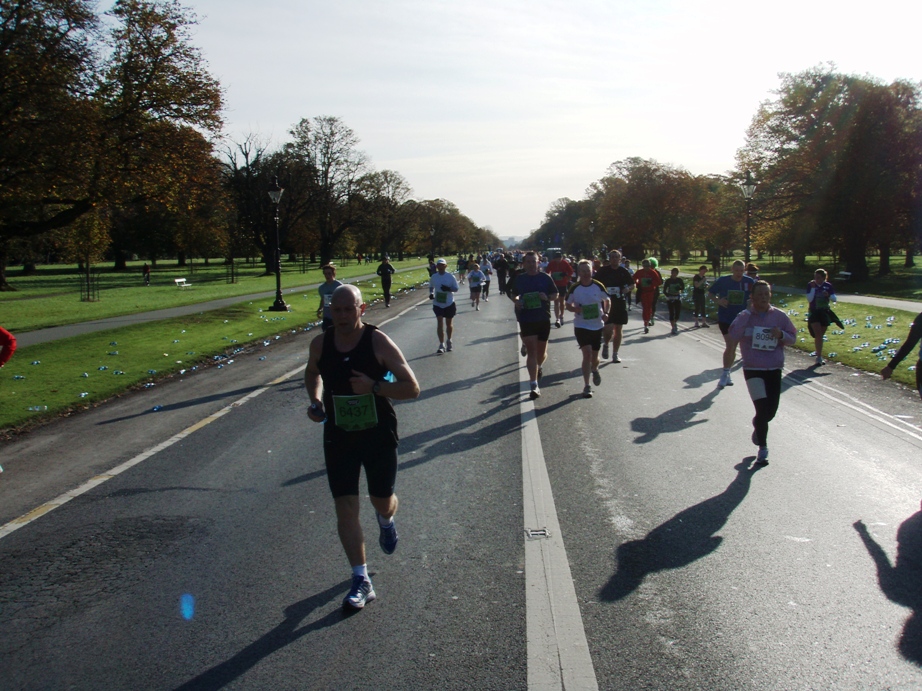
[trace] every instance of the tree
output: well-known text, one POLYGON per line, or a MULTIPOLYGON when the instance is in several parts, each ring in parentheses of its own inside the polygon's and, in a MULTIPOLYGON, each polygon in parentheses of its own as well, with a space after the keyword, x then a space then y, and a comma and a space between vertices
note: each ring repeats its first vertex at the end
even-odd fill
POLYGON ((196 137, 205 142, 202 132, 217 134, 220 128, 221 90, 191 42, 190 27, 196 22, 193 14, 171 1, 119 0, 111 12, 114 23, 109 33, 96 32, 98 21, 89 3, 72 0, 24 0, 0 5, 0 174, 0 267, 4 266, 3 247, 10 238, 32 236, 68 226, 97 205, 111 211, 140 199, 170 205, 169 195, 188 182, 179 178, 170 154, 196 137))
POLYGON ((320 116, 312 119, 302 119, 290 132, 293 139, 284 149, 287 158, 298 167, 299 173, 308 176, 308 208, 301 216, 309 216, 319 237, 321 263, 332 261, 336 244, 361 220, 363 203, 359 181, 369 168, 365 154, 357 149, 358 139, 354 132, 337 117, 320 116))
MULTIPOLYGON (((853 278, 861 281, 869 275, 866 255, 869 244, 877 244, 888 257, 892 240, 899 237, 907 246, 918 214, 917 197, 922 150, 919 144, 919 86, 902 82, 886 85, 870 78, 837 74, 832 65, 816 67, 798 74, 784 74, 775 100, 762 103, 747 133, 747 143, 737 154, 740 170, 752 169, 760 183, 757 206, 760 219, 778 226, 787 245, 793 252, 795 269, 804 267, 804 256, 811 251, 827 250, 840 251, 853 278)), ((882 262, 882 271, 888 270, 888 261, 882 262)))

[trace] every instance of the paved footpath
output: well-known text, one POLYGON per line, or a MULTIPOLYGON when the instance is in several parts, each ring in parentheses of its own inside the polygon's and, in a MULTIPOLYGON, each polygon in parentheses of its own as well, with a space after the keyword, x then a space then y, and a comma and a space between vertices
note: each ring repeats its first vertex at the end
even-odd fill
MULTIPOLYGON (((47 328, 29 332, 16 333, 17 346, 21 348, 80 335, 142 323, 158 321, 223 308, 244 302, 273 299, 277 293, 273 290, 254 294, 237 296, 153 311, 125 315, 47 328)), ((291 295, 317 289, 320 283, 314 283, 309 285, 283 289, 283 295, 291 295)), ((378 278, 374 273, 343 280, 348 283, 378 278)), ((398 273, 424 268, 423 265, 399 270, 398 273)))
MULTIPOLYGON (((858 295, 837 293, 836 296, 840 302, 870 305, 890 309, 894 309, 915 312, 922 312, 922 302, 918 301, 898 299, 886 298, 876 296, 858 295)), ((794 294, 805 294, 807 290, 803 289, 783 286, 773 285, 773 292, 776 293, 784 292, 794 294)))

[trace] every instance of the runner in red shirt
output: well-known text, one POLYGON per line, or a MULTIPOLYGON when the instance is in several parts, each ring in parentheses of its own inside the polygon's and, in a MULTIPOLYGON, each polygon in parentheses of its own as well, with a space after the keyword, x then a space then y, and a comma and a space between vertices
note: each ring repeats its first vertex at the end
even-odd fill
POLYGON ((642 306, 642 312, 644 324, 644 334, 648 333, 654 310, 654 303, 657 291, 663 281, 659 273, 651 267, 651 263, 648 259, 644 259, 640 270, 636 271, 633 277, 638 293, 638 297, 642 306))
POLYGON ((562 324, 565 311, 565 300, 567 289, 574 274, 573 266, 565 259, 563 259, 561 252, 556 252, 553 259, 548 263, 546 271, 550 275, 558 289, 557 295, 554 301, 555 323, 555 327, 560 328, 562 324))

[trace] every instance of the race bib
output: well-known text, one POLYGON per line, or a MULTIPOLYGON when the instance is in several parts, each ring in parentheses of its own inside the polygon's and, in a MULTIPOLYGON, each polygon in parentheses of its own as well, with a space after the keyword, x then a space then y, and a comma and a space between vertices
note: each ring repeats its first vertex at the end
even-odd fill
POLYGON ((647 288, 652 286, 653 279, 649 277, 642 277, 641 280, 641 287, 647 288))
POLYGON ((374 393, 354 396, 333 396, 336 426, 346 431, 359 431, 375 427, 378 421, 374 397, 374 393))
POLYGON ((607 287, 607 292, 610 296, 615 297, 621 297, 621 288, 617 286, 607 287))
POLYGON ((600 316, 599 303, 593 303, 589 304, 581 305, 581 315, 584 320, 597 320, 600 316))
POLYGON ((551 275, 552 279, 556 282, 563 281, 566 277, 565 273, 561 271, 554 271, 551 275))
POLYGON ((830 301, 828 296, 817 296, 815 300, 815 304, 817 309, 828 309, 830 301))
POLYGON ((729 290, 727 296, 728 301, 730 305, 737 306, 742 306, 744 303, 745 291, 739 290, 729 290))
POLYGON ((759 327, 753 327, 752 338, 752 348, 755 350, 769 351, 774 350, 777 346, 777 339, 772 336, 772 327, 757 326, 759 327))
POLYGON ((448 292, 442 291, 440 290, 435 293, 435 302, 441 304, 447 304, 448 300, 448 292))
POLYGON ((328 293, 324 293, 322 297, 323 297, 323 303, 325 307, 329 307, 331 306, 332 298, 332 294, 328 293))
POLYGON ((541 300, 538 292, 530 292, 522 295, 521 298, 525 309, 536 309, 541 307, 541 300))

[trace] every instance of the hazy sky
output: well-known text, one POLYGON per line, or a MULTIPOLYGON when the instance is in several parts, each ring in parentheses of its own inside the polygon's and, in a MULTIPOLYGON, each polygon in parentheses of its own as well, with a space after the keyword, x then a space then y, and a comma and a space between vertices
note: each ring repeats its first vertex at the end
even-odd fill
POLYGON ((448 198, 478 225, 490 226, 501 237, 524 236, 539 225, 552 202, 561 197, 582 198, 588 185, 602 177, 610 163, 634 155, 684 167, 695 175, 730 171, 755 109, 779 85, 778 72, 797 72, 831 60, 841 72, 922 81, 922 51, 918 51, 922 4, 918 0, 874 3, 777 0, 772 3, 716 0, 546 1, 339 0, 322 2, 299 0, 184 0, 200 17, 194 40, 226 91, 228 137, 239 141, 250 132, 278 145, 298 120, 319 115, 336 115, 355 131, 376 169, 394 169, 408 180, 417 199, 448 198))

